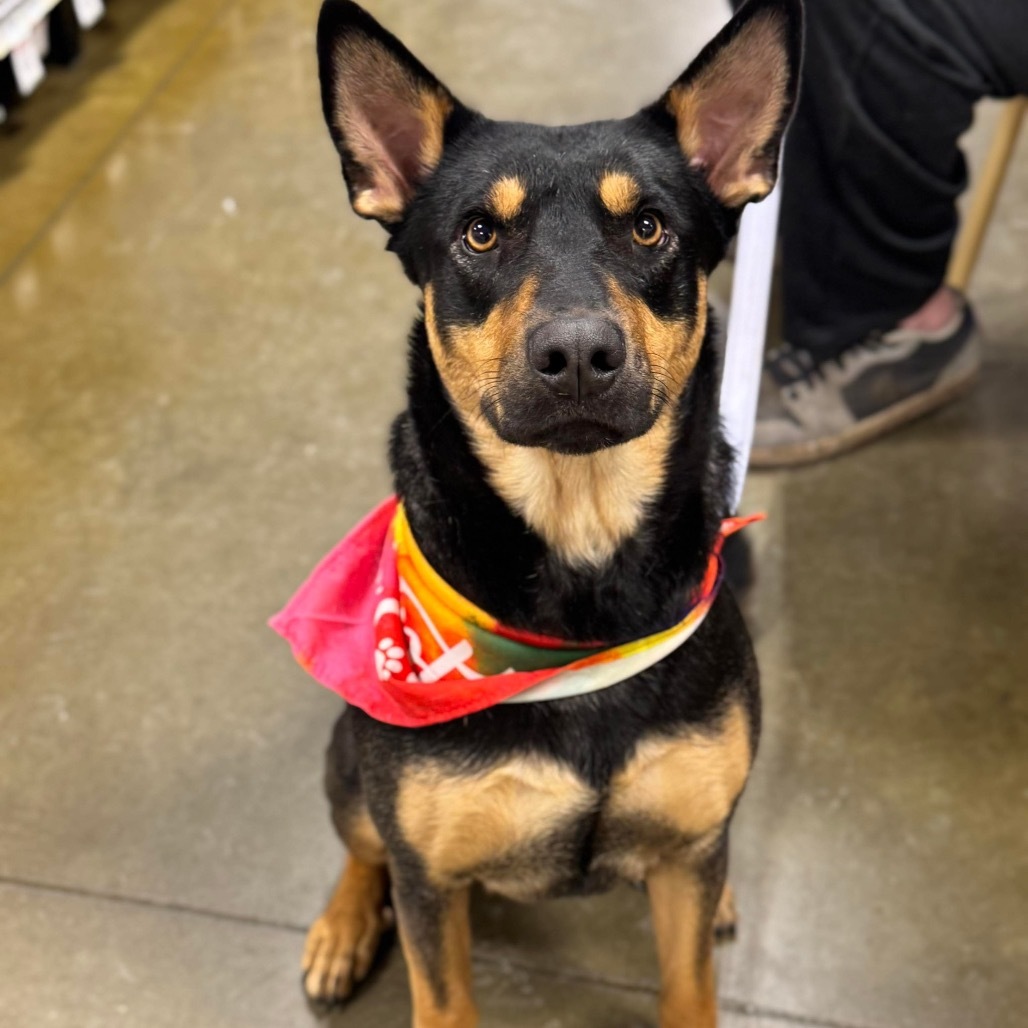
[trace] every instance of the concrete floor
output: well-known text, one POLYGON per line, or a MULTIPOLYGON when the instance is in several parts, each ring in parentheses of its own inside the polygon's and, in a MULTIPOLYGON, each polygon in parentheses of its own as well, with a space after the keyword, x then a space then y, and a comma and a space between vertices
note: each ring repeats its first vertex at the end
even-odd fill
MULTIPOLYGON (((315 0, 116 0, 77 68, 54 75, 0 137, 0 1025, 284 1028, 315 1023, 300 994, 298 964, 304 928, 320 909, 340 859, 320 790, 321 753, 338 702, 304 676, 264 624, 321 554, 388 488, 383 446, 389 417, 400 401, 404 335, 415 302, 377 228, 351 216, 318 109, 312 50, 315 0)), ((771 515, 754 533, 762 576, 753 611, 766 685, 767 735, 735 829, 732 870, 742 915, 739 940, 719 954, 724 1026, 741 1028, 795 1024, 855 1028, 1005 1028, 1028 1023, 1028 876, 1026 872, 1028 583, 1028 151, 1023 140, 973 291, 989 339, 983 383, 971 397, 874 448, 818 468, 751 479, 746 503, 771 515)), ((626 113, 667 84, 722 16, 716 0, 617 2, 382 1, 371 5, 462 96, 493 114, 556 121, 626 113)), ((653 1024, 655 969, 644 898, 630 892, 527 909, 483 900, 477 914, 476 972, 485 1025, 608 1028, 653 1024)), ((403 1025, 409 1003, 397 951, 334 1025, 403 1025)))

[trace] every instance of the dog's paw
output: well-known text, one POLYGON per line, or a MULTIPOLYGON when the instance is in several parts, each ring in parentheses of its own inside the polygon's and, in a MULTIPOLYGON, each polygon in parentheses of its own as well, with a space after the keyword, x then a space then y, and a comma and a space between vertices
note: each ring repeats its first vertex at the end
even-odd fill
POLYGON ((726 883, 719 901, 714 920, 714 934, 715 942, 720 943, 732 941, 736 937, 737 925, 737 915, 733 891, 730 885, 726 883))
POLYGON ((339 1003, 347 999, 356 985, 366 977, 373 963, 383 934, 393 923, 392 911, 378 902, 375 897, 369 896, 362 900, 356 896, 352 903, 332 905, 311 927, 307 936, 302 963, 304 990, 311 1001, 321 1004, 339 1003))

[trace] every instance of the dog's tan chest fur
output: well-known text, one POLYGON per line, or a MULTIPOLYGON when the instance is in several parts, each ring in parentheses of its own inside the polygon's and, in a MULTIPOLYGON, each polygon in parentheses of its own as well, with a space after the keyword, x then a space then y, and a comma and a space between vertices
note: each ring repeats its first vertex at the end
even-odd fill
POLYGON ((743 788, 751 760, 747 720, 741 707, 734 706, 715 732, 694 732, 644 739, 604 789, 593 788, 567 766, 544 757, 514 757, 469 775, 435 762, 410 767, 401 781, 397 801, 397 819, 406 841, 419 852, 434 883, 447 889, 477 880, 493 890, 523 901, 574 886, 584 876, 599 874, 639 881, 666 856, 716 836, 743 788))
POLYGON ((671 436, 671 419, 665 416, 643 437, 591 455, 573 456, 555 453, 539 448, 513 446, 502 441, 479 418, 471 423, 473 441, 496 490, 563 559, 575 565, 602 565, 638 528, 650 503, 664 484, 666 452, 671 436))
MULTIPOLYGON (((407 842, 419 852, 433 881, 446 888, 476 880, 491 882, 502 892, 511 892, 501 884, 511 876, 512 864, 529 863, 521 858, 535 847, 567 833, 568 828, 596 809, 598 795, 571 770, 555 762, 534 757, 516 757, 474 774, 461 775, 434 763, 413 768, 402 779, 397 805, 397 817, 407 842)), ((540 881, 540 875, 552 876, 559 871, 538 861, 539 866, 520 868, 516 877, 526 895, 547 891, 548 882, 540 881)))

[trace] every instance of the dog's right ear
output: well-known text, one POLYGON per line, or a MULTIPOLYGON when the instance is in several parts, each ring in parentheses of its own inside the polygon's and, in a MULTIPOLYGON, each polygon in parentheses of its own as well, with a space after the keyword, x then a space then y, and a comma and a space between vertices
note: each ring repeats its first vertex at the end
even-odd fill
POLYGON ((358 5, 347 0, 327 0, 322 6, 316 34, 323 112, 340 157, 353 209, 360 215, 389 225, 400 221, 420 184, 430 175, 440 160, 446 124, 460 106, 446 88, 395 38, 358 5))

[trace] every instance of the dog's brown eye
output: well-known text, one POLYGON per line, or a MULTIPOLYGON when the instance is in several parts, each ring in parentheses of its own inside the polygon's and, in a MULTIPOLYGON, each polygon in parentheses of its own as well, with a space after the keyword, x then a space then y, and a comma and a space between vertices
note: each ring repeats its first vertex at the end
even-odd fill
POLYGON ((466 245, 472 252, 481 253, 489 251, 497 244, 497 233, 495 225, 489 217, 480 216, 472 220, 465 229, 464 240, 466 245))
POLYGON ((634 241, 641 245, 650 247, 655 246, 663 240, 665 234, 663 225, 659 217, 653 211, 644 211, 637 217, 634 225, 633 236, 634 241))

